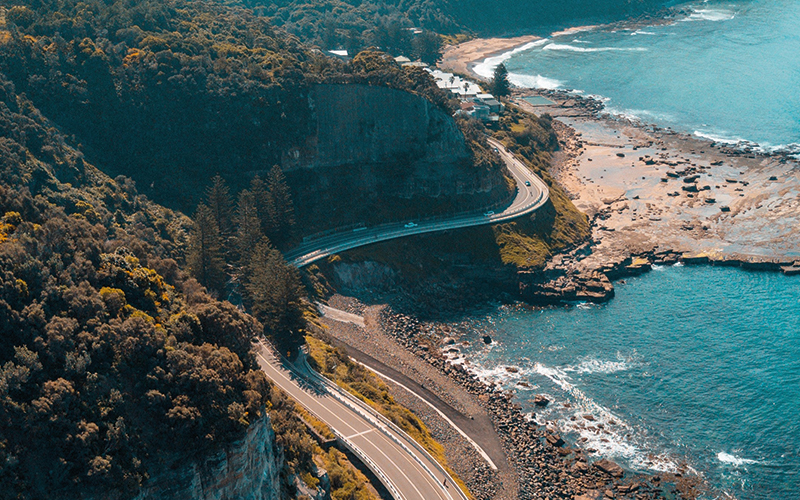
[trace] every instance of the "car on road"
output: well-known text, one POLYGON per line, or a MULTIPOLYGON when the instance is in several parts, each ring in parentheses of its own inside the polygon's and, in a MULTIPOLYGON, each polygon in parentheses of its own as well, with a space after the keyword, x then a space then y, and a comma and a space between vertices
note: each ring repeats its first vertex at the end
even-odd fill
POLYGON ((496 213, 493 211, 489 211, 485 213, 484 212, 484 216, 489 217, 494 215, 496 213))
POLYGON ((418 226, 419 225, 413 222, 409 222, 403 226, 406 228, 413 228, 418 226))
POLYGON ((531 186, 531 185, 530 181, 525 181, 525 185, 529 187, 531 186))

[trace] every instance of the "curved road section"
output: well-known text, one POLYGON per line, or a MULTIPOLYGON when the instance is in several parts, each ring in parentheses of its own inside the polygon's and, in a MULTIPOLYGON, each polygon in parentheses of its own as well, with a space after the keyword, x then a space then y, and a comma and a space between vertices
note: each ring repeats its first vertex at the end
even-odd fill
POLYGON ((502 144, 490 138, 489 143, 496 148, 517 184, 517 193, 513 202, 503 212, 465 215, 442 220, 437 220, 387 224, 371 228, 362 228, 334 234, 309 241, 285 254, 285 259, 293 266, 301 268, 325 257, 358 247, 384 241, 418 234, 483 225, 501 223, 532 212, 544 205, 549 197, 549 188, 543 180, 534 174, 520 161, 504 148, 502 144))
POLYGON ((257 346, 257 360, 262 370, 275 384, 332 429, 338 441, 359 457, 380 480, 396 500, 468 500, 464 494, 434 459, 411 438, 392 423, 378 415, 370 408, 342 391, 332 383, 320 380, 321 376, 311 371, 306 365, 300 364, 305 374, 286 368, 262 342, 257 346), (317 384, 308 382, 317 379, 317 384))

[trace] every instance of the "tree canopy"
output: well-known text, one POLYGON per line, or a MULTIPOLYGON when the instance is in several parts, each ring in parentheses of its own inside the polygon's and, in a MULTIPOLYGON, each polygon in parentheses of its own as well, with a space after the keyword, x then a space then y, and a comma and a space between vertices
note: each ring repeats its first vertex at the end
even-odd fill
POLYGON ((495 69, 493 73, 493 77, 490 84, 492 94, 503 97, 509 95, 510 91, 510 83, 508 77, 508 71, 503 63, 500 63, 495 69))

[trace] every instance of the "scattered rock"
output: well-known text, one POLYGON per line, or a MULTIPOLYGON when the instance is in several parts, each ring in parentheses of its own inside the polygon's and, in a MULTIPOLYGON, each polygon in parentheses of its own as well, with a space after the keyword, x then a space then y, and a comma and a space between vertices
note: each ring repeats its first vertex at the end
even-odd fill
POLYGON ((547 443, 554 447, 562 447, 565 443, 561 436, 557 434, 548 434, 544 437, 547 442, 547 443))
POLYGON ((607 459, 601 459, 593 464, 593 466, 605 473, 614 477, 618 478, 623 477, 624 471, 619 465, 607 459))
POLYGON ((491 339, 490 335, 484 335, 482 338, 484 344, 488 345, 492 343, 492 337, 491 339))

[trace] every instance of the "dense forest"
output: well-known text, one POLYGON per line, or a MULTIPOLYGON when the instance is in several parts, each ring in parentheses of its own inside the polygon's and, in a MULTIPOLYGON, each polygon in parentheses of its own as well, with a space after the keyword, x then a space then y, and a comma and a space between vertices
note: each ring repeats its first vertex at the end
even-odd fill
MULTIPOLYGON (((292 199, 279 168, 267 161, 241 192, 231 193, 222 178, 209 179, 209 155, 241 163, 251 142, 236 136, 236 127, 253 118, 242 111, 263 101, 260 115, 276 120, 270 127, 288 137, 302 125, 289 109, 296 102, 284 97, 305 87, 305 74, 294 70, 307 55, 290 35, 269 37, 272 28, 242 11, 205 3, 35 3, 0 9, 0 456, 0 498, 131 498, 153 473, 208 454, 243 436, 250 423, 269 412, 285 459, 283 493, 292 495, 294 476, 313 469, 316 450, 293 404, 272 387, 255 363, 250 342, 259 335, 271 336, 279 346, 290 346, 303 336, 299 278, 274 247, 292 234, 292 199), (195 220, 151 201, 137 188, 190 207, 195 220), (239 293, 235 302, 247 304, 254 317, 228 301, 217 300, 224 293, 239 293), (250 57, 261 62, 247 67, 243 62, 250 57), (215 122, 196 122, 198 115, 215 122)), ((351 475, 335 453, 321 460, 343 477, 351 475)), ((342 479, 341 488, 354 489, 342 479)))
POLYGON ((311 2, 307 0, 241 0, 242 4, 254 8, 256 12, 271 17, 272 22, 305 40, 327 49, 343 48, 354 54, 365 46, 375 46, 394 53, 430 61, 431 51, 438 45, 433 34, 452 35, 471 33, 482 35, 531 34, 548 34, 548 30, 575 22, 613 21, 625 17, 654 11, 669 3, 665 0, 387 0, 323 0, 311 2), (421 34, 414 35, 408 28, 418 28, 425 31, 421 34))
POLYGON ((164 205, 192 214, 214 172, 227 179, 234 194, 247 187, 255 174, 264 178, 274 165, 280 165, 284 152, 304 143, 313 131, 308 92, 317 83, 360 83, 389 86, 422 95, 446 109, 450 105, 428 75, 417 69, 401 69, 391 61, 369 57, 347 64, 310 49, 247 9, 206 2, 180 0, 128 2, 22 0, 3 10, 0 71, 46 116, 58 124, 69 143, 84 152, 88 160, 112 176, 124 174, 134 179, 141 193, 164 205))

